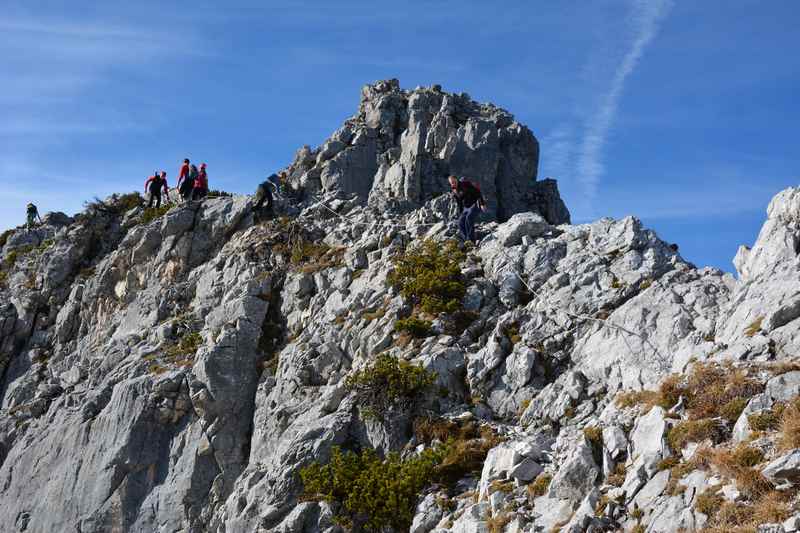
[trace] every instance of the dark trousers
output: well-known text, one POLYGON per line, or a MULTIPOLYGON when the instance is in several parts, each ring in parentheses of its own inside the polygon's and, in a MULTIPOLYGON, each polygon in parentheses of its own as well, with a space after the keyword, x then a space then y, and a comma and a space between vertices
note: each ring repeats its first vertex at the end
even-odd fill
POLYGON ((153 207, 153 202, 155 198, 156 205, 155 208, 160 208, 161 204, 161 192, 162 191, 159 190, 155 191, 150 191, 150 196, 149 200, 148 207, 149 208, 153 207))
POLYGON ((464 209, 461 213, 459 219, 459 229, 464 240, 475 242, 475 231, 474 233, 475 222, 480 212, 480 208, 476 203, 472 206, 464 209))
POLYGON ((195 187, 192 192, 192 200, 199 200, 205 197, 206 196, 208 191, 205 189, 195 187))

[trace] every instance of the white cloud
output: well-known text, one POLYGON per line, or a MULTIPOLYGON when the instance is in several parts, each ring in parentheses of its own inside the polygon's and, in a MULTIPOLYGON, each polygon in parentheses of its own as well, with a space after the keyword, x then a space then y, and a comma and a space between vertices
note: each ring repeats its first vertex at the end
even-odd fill
POLYGON ((579 151, 577 166, 577 174, 586 200, 590 204, 596 195, 599 181, 604 172, 603 151, 616 114, 626 81, 641 59, 645 49, 657 34, 659 26, 672 4, 672 0, 632 0, 630 20, 634 30, 633 37, 629 47, 615 70, 607 91, 603 96, 597 109, 588 120, 579 151))

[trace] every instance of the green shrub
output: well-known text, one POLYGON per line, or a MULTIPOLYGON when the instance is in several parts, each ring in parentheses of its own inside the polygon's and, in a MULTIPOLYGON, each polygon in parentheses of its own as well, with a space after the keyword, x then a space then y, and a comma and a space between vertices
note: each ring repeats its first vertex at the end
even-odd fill
POLYGON ((395 331, 408 333, 414 337, 419 338, 423 338, 429 336, 431 333, 431 322, 429 321, 412 316, 408 318, 397 320, 395 324, 395 331))
POLYGON ((206 196, 208 198, 229 197, 233 196, 232 195, 232 194, 226 191, 220 190, 209 190, 206 196))
POLYGON ((141 224, 147 224, 156 219, 160 217, 170 210, 171 206, 169 205, 162 205, 161 207, 155 208, 146 208, 143 213, 141 217, 141 224))
POLYGON ((42 241, 38 247, 37 246, 36 251, 37 253, 41 253, 43 252, 54 244, 54 240, 50 239, 45 239, 47 240, 42 241))
POLYGON ((196 332, 187 332, 181 336, 177 342, 167 347, 164 352, 164 361, 174 365, 186 367, 192 366, 197 350, 203 342, 202 336, 196 332))
POLYGON ((348 376, 345 382, 346 388, 355 393, 359 400, 359 404, 364 406, 380 418, 388 411, 395 408, 404 409, 412 408, 421 395, 435 383, 437 374, 427 371, 421 367, 385 354, 380 354, 371 365, 348 376))
POLYGON ((13 229, 10 229, 5 231, 0 234, 0 248, 4 247, 8 239, 14 231, 13 229))
POLYGON ((364 525, 369 530, 379 531, 388 526, 400 531, 408 530, 414 515, 414 506, 422 489, 432 481, 436 467, 441 460, 441 452, 429 448, 418 455, 403 460, 396 452, 381 460, 373 450, 367 449, 358 454, 351 452, 342 452, 334 446, 330 461, 326 464, 314 463, 300 470, 306 496, 341 505, 340 518, 345 523, 364 525))
POLYGON ((18 250, 13 250, 6 255, 5 262, 6 268, 13 268, 16 263, 17 260, 19 255, 17 251, 18 250))
POLYGON ((749 400, 743 397, 737 397, 724 404, 720 410, 720 414, 723 418, 732 423, 735 423, 746 406, 749 400))
POLYGON ((423 311, 433 314, 444 312, 451 313, 459 310, 466 290, 461 273, 460 264, 466 258, 454 240, 444 244, 429 240, 425 240, 419 245, 397 256, 394 262, 395 269, 388 277, 389 284, 398 289, 402 295, 421 307, 423 311))
POLYGON ((774 408, 765 410, 761 412, 749 415, 748 416, 748 421, 751 428, 756 431, 762 431, 775 430, 780 426, 783 409, 783 405, 777 404, 774 408))
POLYGON ((139 192, 133 192, 131 193, 127 193, 120 195, 115 195, 112 197, 113 201, 112 205, 117 214, 123 214, 134 208, 144 205, 144 200, 139 192))

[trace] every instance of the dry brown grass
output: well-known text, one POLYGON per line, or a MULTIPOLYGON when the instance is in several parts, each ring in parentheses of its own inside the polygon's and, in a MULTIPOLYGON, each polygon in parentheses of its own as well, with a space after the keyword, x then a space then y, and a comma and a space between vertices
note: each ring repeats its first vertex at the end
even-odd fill
POLYGON ((737 487, 746 498, 753 500, 758 499, 773 489, 772 484, 754 467, 764 460, 764 456, 761 451, 745 444, 741 444, 733 448, 727 449, 713 449, 707 448, 697 452, 697 465, 712 466, 725 477, 734 480, 737 487))
POLYGON ((751 504, 739 502, 723 502, 717 511, 712 515, 708 526, 701 531, 708 533, 754 533, 760 524, 771 523, 779 523, 787 519, 793 513, 790 503, 791 495, 775 491, 771 491, 764 494, 751 504))
POLYGON ((508 513, 500 513, 500 514, 490 517, 486 521, 489 533, 502 533, 504 530, 506 525, 511 522, 513 515, 508 513))
POLYGON ((778 361, 769 363, 763 367, 774 376, 784 374, 792 371, 796 371, 800 370, 800 361, 792 360, 786 360, 782 361, 778 361))
POLYGON ((760 316, 745 328, 744 335, 748 337, 752 337, 756 335, 761 329, 762 324, 765 317, 764 316, 760 316))
POLYGON ((628 407, 641 404, 647 410, 656 405, 668 409, 675 405, 683 395, 688 417, 695 420, 704 418, 721 417, 732 422, 736 420, 745 406, 749 398, 763 390, 763 385, 758 381, 750 377, 745 369, 735 368, 731 364, 695 363, 688 376, 671 375, 663 380, 657 391, 638 391, 619 394, 616 403, 621 407, 628 407))
POLYGON ((615 467, 614 471, 609 475, 607 479, 607 483, 613 486, 620 487, 624 482, 627 472, 624 463, 620 461, 615 467))
POLYGON ((690 442, 701 442, 708 439, 715 443, 722 442, 726 436, 725 429, 718 420, 707 418, 699 420, 688 420, 680 422, 670 429, 667 435, 667 440, 672 450, 679 452, 684 446, 690 442))
POLYGON ((724 500, 725 499, 714 490, 707 490, 697 496, 694 506, 696 510, 710 517, 714 516, 719 511, 724 500))
POLYGON ((513 491, 514 487, 513 481, 494 480, 490 483, 488 491, 490 495, 495 492, 509 493, 513 491))
POLYGON ((782 404, 776 404, 773 408, 754 414, 748 415, 748 422, 751 428, 756 431, 766 431, 778 429, 781 423, 782 413, 785 406, 782 404))
POLYGON ((544 473, 540 473, 534 481, 527 485, 527 491, 530 497, 534 498, 536 497, 543 496, 547 491, 549 487, 552 477, 550 474, 544 473))
POLYGON ((429 444, 434 440, 438 440, 444 443, 444 450, 445 454, 441 462, 437 467, 437 476, 447 482, 456 481, 466 474, 480 469, 489 450, 505 440, 495 433, 489 425, 482 426, 473 421, 461 422, 439 418, 421 417, 414 420, 413 430, 418 442, 429 444))
POLYGON ((780 450, 784 451, 800 447, 800 408, 799 401, 796 399, 782 410, 779 432, 780 431, 777 443, 780 450))

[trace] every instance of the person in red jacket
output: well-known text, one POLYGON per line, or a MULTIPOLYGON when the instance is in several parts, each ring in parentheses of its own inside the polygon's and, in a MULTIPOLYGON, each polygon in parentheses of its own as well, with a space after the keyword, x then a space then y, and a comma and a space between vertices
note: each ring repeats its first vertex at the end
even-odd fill
POLYGON ((185 200, 190 199, 194 185, 194 180, 190 179, 191 167, 189 159, 185 159, 180 169, 179 177, 176 185, 179 191, 180 196, 185 200))
POLYGON ((208 191, 208 181, 206 168, 206 164, 204 163, 200 164, 200 169, 194 182, 194 188, 192 196, 193 200, 201 199, 207 195, 208 191))
POLYGON ((148 206, 149 209, 153 206, 153 201, 156 200, 156 208, 161 207, 161 193, 162 189, 167 195, 168 200, 168 188, 165 171, 155 173, 146 180, 144 188, 146 193, 149 192, 150 196, 148 206))

